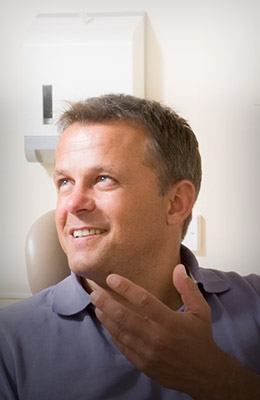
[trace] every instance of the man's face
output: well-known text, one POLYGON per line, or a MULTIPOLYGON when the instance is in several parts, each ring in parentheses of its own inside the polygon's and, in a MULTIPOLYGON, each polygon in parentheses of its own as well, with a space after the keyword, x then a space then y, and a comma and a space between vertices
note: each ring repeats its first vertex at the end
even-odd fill
POLYGON ((68 257, 70 268, 79 275, 94 280, 100 284, 104 284, 106 276, 112 272, 118 273, 133 279, 136 274, 149 274, 149 269, 158 259, 158 255, 162 250, 167 228, 167 197, 160 195, 158 178, 154 170, 145 164, 146 147, 149 140, 145 134, 137 128, 122 122, 114 123, 83 125, 75 123, 64 131, 57 146, 54 178, 58 193, 56 213, 56 224, 60 242, 68 257))

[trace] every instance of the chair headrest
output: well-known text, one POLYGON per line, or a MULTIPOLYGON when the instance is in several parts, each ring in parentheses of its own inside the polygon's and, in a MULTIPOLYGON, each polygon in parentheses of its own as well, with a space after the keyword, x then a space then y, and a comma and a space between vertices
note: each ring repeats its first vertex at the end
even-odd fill
POLYGON ((33 294, 62 280, 70 274, 67 258, 60 245, 55 225, 55 211, 51 210, 37 219, 28 232, 25 245, 25 255, 29 285, 33 294))

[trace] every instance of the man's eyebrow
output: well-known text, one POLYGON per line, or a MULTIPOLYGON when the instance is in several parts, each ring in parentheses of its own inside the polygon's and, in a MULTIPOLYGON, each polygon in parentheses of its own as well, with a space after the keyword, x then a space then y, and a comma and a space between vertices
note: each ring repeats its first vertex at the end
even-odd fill
POLYGON ((60 175, 67 175, 67 171, 65 170, 59 169, 55 169, 57 170, 54 170, 53 174, 53 178, 55 178, 60 175))
MULTIPOLYGON (((114 169, 113 165, 107 164, 109 165, 99 165, 89 168, 89 172, 92 173, 111 172, 111 173, 115 172, 115 167, 114 169)), ((54 178, 60 175, 64 176, 70 175, 70 172, 65 169, 55 169, 53 173, 53 178, 54 178)))
POLYGON ((64 178, 69 178, 70 176, 70 175, 69 171, 68 171, 64 169, 58 169, 54 170, 54 171, 52 175, 52 178, 55 185, 57 181, 58 182, 59 179, 64 178))

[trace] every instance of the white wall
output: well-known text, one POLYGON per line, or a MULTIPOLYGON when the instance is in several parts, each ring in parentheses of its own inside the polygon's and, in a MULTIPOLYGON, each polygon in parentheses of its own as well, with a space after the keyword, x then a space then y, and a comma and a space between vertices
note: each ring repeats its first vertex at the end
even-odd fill
POLYGON ((260 29, 259 25, 260 9, 258 0, 113 0, 41 0, 10 0, 0 4, 1 25, 0 40, 0 97, 0 141, 1 205, 0 209, 1 233, 0 297, 22 297, 29 293, 24 260, 24 241, 27 230, 34 220, 44 212, 55 207, 55 193, 49 173, 42 165, 26 162, 23 147, 23 130, 19 120, 19 112, 21 105, 21 69, 20 56, 23 37, 34 15, 44 12, 113 11, 146 11, 148 15, 147 38, 147 97, 156 99, 174 107, 179 113, 188 119, 199 139, 203 161, 204 176, 202 189, 195 211, 205 219, 205 234, 202 254, 199 258, 201 264, 226 270, 234 269, 243 274, 251 272, 259 273, 260 244, 259 211, 260 143, 259 134, 260 116, 259 47, 260 29))

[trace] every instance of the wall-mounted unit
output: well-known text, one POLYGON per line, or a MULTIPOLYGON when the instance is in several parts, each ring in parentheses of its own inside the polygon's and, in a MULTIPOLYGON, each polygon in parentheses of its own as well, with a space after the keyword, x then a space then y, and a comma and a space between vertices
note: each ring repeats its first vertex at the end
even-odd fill
POLYGON ((120 13, 116 14, 106 13, 84 14, 41 14, 36 17, 25 40, 23 48, 23 84, 22 121, 25 138, 25 153, 28 161, 47 162, 52 162, 57 139, 57 128, 55 124, 61 112, 65 109, 68 102, 84 99, 91 96, 108 93, 127 93, 143 97, 145 93, 145 13, 120 13))

